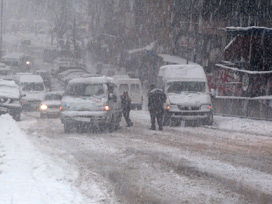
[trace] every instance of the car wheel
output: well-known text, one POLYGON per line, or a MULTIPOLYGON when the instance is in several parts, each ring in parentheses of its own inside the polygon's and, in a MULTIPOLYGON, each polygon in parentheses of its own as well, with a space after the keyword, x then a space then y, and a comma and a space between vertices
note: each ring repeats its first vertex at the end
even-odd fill
POLYGON ((70 133, 72 128, 71 127, 69 124, 65 123, 64 124, 64 132, 66 133, 70 133))
POLYGON ((106 125, 106 128, 107 132, 112 133, 114 129, 114 125, 111 123, 110 123, 106 125))
POLYGON ((213 125, 213 114, 210 114, 208 118, 207 120, 206 118, 206 125, 211 126, 213 125))
POLYGON ((101 132, 101 128, 100 127, 95 125, 91 125, 89 128, 89 132, 92 134, 99 134, 101 132))

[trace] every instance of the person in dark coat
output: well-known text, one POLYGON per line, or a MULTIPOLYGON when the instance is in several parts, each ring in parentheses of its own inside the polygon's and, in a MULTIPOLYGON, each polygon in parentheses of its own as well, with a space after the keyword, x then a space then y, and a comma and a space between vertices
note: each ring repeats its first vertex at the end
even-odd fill
POLYGON ((164 108, 163 110, 164 102, 165 104, 167 98, 165 94, 162 89, 155 88, 154 84, 153 84, 150 86, 150 90, 148 94, 148 109, 150 113, 151 121, 151 128, 152 130, 156 130, 156 125, 155 123, 157 118, 157 123, 159 127, 159 130, 162 131, 163 129, 163 118, 164 108))
POLYGON ((126 121, 127 125, 127 127, 133 126, 133 124, 129 117, 130 112, 131 108, 131 100, 128 94, 128 92, 124 92, 122 96, 121 97, 122 105, 122 109, 123 115, 126 121))

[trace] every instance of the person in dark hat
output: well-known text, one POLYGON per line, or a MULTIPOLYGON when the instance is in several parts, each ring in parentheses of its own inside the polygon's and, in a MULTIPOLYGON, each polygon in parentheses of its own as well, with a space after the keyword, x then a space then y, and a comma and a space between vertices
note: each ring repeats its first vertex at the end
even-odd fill
POLYGON ((165 94, 162 89, 158 89, 154 84, 151 84, 150 87, 148 95, 148 109, 150 113, 151 121, 151 130, 156 130, 156 120, 157 118, 157 123, 159 127, 159 130, 162 131, 163 129, 163 115, 164 111, 163 106, 166 101, 167 98, 165 94))
POLYGON ((133 126, 133 124, 129 116, 131 108, 131 100, 129 96, 127 91, 123 92, 123 93, 121 97, 122 105, 122 109, 123 115, 126 121, 127 125, 127 127, 129 127, 133 126))

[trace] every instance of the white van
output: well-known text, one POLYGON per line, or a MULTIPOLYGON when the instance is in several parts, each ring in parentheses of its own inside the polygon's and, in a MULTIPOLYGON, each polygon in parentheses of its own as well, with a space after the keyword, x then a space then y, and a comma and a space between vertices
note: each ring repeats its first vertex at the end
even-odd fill
POLYGON ((19 85, 23 95, 22 100, 23 111, 24 110, 38 110, 41 102, 43 100, 46 90, 43 79, 40 75, 36 75, 29 73, 18 73, 18 74, 14 76, 15 80, 19 85))
POLYGON ((181 120, 190 121, 201 121, 210 126, 213 122, 213 113, 211 95, 208 86, 206 75, 203 68, 199 65, 168 65, 160 67, 158 78, 158 82, 164 90, 167 96, 167 105, 165 119, 164 123, 171 125, 180 125, 181 120))
POLYGON ((136 108, 138 109, 142 109, 143 99, 142 89, 141 85, 141 81, 137 78, 131 78, 127 75, 114 75, 113 78, 119 90, 120 94, 123 94, 123 92, 128 92, 129 96, 131 99, 131 103, 132 109, 136 108))
POLYGON ((122 116, 121 100, 119 92, 112 78, 106 77, 91 77, 87 78, 80 78, 74 79, 69 81, 61 103, 61 110, 60 117, 61 121, 64 125, 64 132, 70 132, 74 127, 78 131, 88 130, 92 132, 99 132, 106 129, 110 131, 119 128, 119 124, 121 120, 122 116))

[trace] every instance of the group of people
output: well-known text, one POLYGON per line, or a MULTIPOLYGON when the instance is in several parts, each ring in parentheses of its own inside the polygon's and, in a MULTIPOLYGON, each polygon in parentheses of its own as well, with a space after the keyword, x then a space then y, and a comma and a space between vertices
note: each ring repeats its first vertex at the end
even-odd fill
MULTIPOLYGON (((159 128, 159 132, 163 130, 163 122, 164 106, 164 102, 165 104, 167 98, 165 94, 162 89, 158 89, 154 84, 151 84, 147 95, 148 97, 148 109, 150 114, 151 122, 151 130, 156 130, 156 119, 159 128)), ((129 127, 133 126, 133 124, 129 116, 131 108, 131 100, 128 94, 128 92, 124 92, 121 97, 122 103, 122 105, 123 115, 126 121, 127 125, 127 127, 129 127)))

